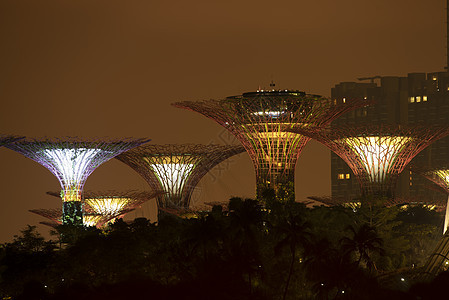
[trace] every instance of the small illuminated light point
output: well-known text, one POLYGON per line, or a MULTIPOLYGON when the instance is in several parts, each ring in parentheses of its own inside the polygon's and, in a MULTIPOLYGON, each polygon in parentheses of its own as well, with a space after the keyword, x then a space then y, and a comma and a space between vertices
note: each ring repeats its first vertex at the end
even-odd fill
POLYGON ((116 158, 129 166, 142 176, 154 191, 163 191, 164 193, 156 197, 160 211, 168 208, 188 210, 190 205, 191 197, 195 187, 203 176, 215 166, 231 156, 244 152, 243 146, 226 145, 168 144, 166 145, 144 145, 131 150, 116 157, 116 158))
POLYGON ((303 148, 310 139, 305 136, 285 131, 295 126, 304 127, 318 127, 325 126, 343 113, 368 104, 368 100, 352 100, 346 99, 344 103, 337 103, 321 96, 307 94, 303 92, 289 90, 269 91, 259 90, 255 92, 249 92, 238 96, 228 97, 222 100, 188 101, 174 103, 173 106, 197 112, 213 120, 231 132, 242 144, 251 158, 256 172, 256 192, 259 200, 266 190, 274 190, 279 201, 283 201, 287 198, 294 198, 294 175, 296 162, 303 148))
POLYGON ((143 139, 129 139, 106 141, 79 140, 75 138, 69 138, 64 140, 56 139, 24 139, 4 146, 19 153, 43 165, 58 178, 61 186, 61 197, 63 201, 63 211, 62 224, 83 225, 82 192, 85 183, 89 175, 99 166, 119 154, 144 143, 148 141, 143 139))
POLYGON ((380 125, 346 126, 342 125, 328 129, 306 128, 297 127, 290 131, 306 135, 317 140, 325 145, 344 160, 352 170, 360 185, 363 195, 376 195, 394 198, 394 189, 399 175, 412 158, 433 142, 449 134, 449 127, 390 125, 380 125))

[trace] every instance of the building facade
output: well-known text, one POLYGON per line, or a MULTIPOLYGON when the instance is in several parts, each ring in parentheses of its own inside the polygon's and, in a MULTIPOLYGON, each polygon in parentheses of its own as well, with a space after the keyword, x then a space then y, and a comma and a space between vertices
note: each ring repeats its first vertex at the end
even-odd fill
MULTIPOLYGON (((354 110, 333 121, 332 126, 337 126, 341 124, 355 125, 360 124, 406 124, 413 125, 417 124, 448 125, 449 109, 449 72, 438 72, 434 73, 409 73, 407 77, 385 76, 377 76, 369 78, 360 78, 358 82, 341 82, 331 89, 331 96, 334 101, 343 102, 352 98, 361 98, 375 101, 374 105, 354 110)), ((447 197, 435 185, 417 173, 412 171, 410 166, 416 165, 426 168, 432 168, 449 165, 449 136, 433 143, 412 160, 411 164, 401 173, 396 187, 395 194, 397 198, 402 198, 419 202, 425 198, 434 201, 443 201, 447 197)), ((357 199, 360 195, 360 187, 351 170, 342 159, 332 152, 331 157, 331 185, 332 197, 347 200, 357 199)))

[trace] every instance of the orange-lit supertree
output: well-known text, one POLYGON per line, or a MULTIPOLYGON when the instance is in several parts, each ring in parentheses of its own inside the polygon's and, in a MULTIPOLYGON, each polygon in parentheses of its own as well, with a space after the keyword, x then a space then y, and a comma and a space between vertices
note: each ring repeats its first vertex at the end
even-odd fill
POLYGON ((345 112, 369 104, 366 100, 345 100, 339 103, 321 96, 308 94, 298 91, 282 90, 252 92, 219 100, 191 101, 177 102, 172 105, 197 112, 215 121, 233 134, 242 144, 252 159, 256 174, 256 194, 260 200, 265 190, 274 190, 277 195, 278 200, 294 199, 294 175, 296 162, 303 148, 311 138, 302 135, 285 131, 295 126, 308 127, 323 127, 345 112))
POLYGON ((351 169, 359 182, 363 195, 376 195, 390 197, 394 197, 394 189, 399 175, 410 161, 421 151, 433 142, 449 134, 449 127, 439 127, 420 125, 413 126, 399 125, 358 125, 352 126, 340 125, 328 129, 306 128, 298 127, 290 130, 291 131, 306 135, 324 144, 345 161, 351 169))
POLYGON ((228 158, 234 155, 244 152, 243 146, 227 145, 169 144, 166 145, 144 145, 131 150, 116 157, 118 159, 132 168, 143 177, 154 191, 163 191, 165 193, 156 197, 159 210, 170 209, 179 209, 188 210, 190 205, 191 197, 195 187, 203 176, 216 165, 228 158))
POLYGON ((62 221, 64 224, 83 225, 82 192, 85 183, 88 177, 98 166, 119 154, 132 148, 140 145, 148 141, 144 139, 128 139, 103 141, 79 139, 75 138, 57 139, 26 139, 7 144, 6 147, 20 153, 44 166, 58 178, 61 186, 61 197, 63 201, 63 214, 62 221))

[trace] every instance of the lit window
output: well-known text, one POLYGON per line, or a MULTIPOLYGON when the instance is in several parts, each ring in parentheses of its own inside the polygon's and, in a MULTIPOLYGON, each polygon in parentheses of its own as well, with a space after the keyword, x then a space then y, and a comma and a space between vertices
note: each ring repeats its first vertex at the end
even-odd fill
POLYGON ((338 173, 338 179, 342 180, 343 179, 345 178, 345 174, 340 173, 339 175, 338 173))
POLYGON ((421 102, 421 96, 416 96, 416 102, 421 102))
POLYGON ((350 179, 350 174, 348 172, 345 176, 346 179, 350 179))
POLYGON ((409 101, 411 102, 409 103, 414 103, 415 101, 415 97, 410 97, 409 101))
POLYGON ((426 97, 428 96, 423 96, 423 102, 426 102, 428 98, 426 97))

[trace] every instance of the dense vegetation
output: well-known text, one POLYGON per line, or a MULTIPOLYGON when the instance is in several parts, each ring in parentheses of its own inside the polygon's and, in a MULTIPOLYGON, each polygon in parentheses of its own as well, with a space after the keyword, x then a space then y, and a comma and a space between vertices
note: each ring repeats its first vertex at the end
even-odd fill
MULTIPOLYGON (((142 217, 129 224, 119 220, 106 230, 61 226, 55 234, 56 241, 46 241, 29 224, 14 241, 0 246, 0 296, 4 299, 389 299, 414 299, 413 294, 425 293, 430 288, 426 285, 410 288, 408 281, 394 282, 394 276, 385 282, 385 274, 420 267, 441 236, 441 216, 421 206, 404 209, 397 207, 386 208, 367 200, 357 209, 341 207, 323 207, 307 208, 301 204, 292 202, 282 203, 269 201, 264 209, 256 200, 232 198, 226 211, 218 206, 196 218, 184 219, 169 215, 161 216, 157 226, 142 217)), ((448 284, 448 278, 439 281, 448 284)))

